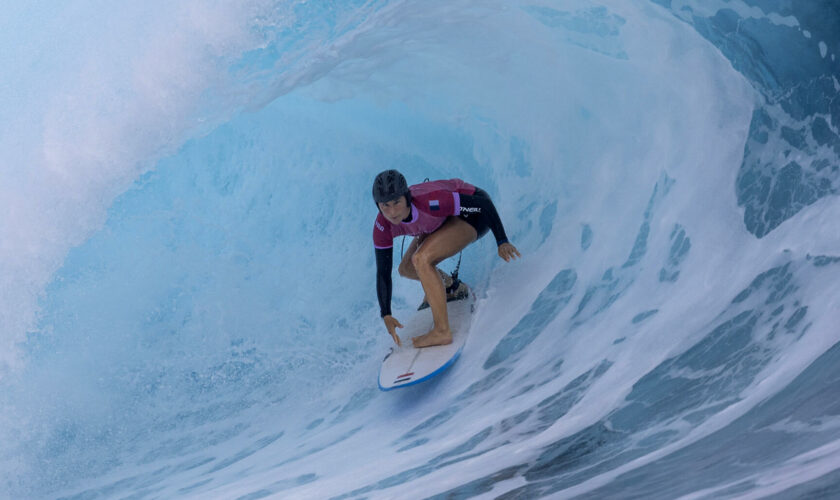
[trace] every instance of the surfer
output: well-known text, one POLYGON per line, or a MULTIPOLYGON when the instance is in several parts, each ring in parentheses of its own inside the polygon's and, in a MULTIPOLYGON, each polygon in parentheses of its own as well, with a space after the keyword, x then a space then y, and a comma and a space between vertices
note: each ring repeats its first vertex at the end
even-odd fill
POLYGON ((386 170, 376 176, 373 186, 373 198, 379 210, 374 226, 373 235, 377 267, 377 279, 376 284, 381 316, 389 333, 397 344, 402 345, 395 329, 404 327, 391 313, 390 307, 392 288, 391 272, 393 263, 393 238, 402 235, 414 236, 398 267, 400 276, 421 282, 426 298, 421 308, 427 303, 432 311, 434 326, 428 333, 412 338, 414 347, 425 347, 452 343, 452 333, 449 324, 446 302, 467 297, 469 292, 466 284, 436 267, 440 262, 455 255, 491 230, 498 246, 498 255, 507 262, 521 256, 517 249, 509 242, 495 206, 486 192, 460 179, 438 180, 408 186, 405 177, 396 170, 386 170))

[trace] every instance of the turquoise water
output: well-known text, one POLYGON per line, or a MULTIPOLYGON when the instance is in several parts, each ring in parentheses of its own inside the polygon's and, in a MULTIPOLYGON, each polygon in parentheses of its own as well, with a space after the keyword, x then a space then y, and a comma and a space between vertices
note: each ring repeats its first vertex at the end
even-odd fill
MULTIPOLYGON (((114 7, 102 2, 10 5, 0 31, 0 62, 13 77, 0 86, 0 277, 0 496, 12 498, 675 498, 834 497, 840 453, 837 399, 837 299, 840 280, 838 91, 839 12, 832 2, 574 2, 192 2, 114 7), (506 265, 487 237, 465 251, 460 274, 479 294, 474 326, 461 358, 444 376, 415 387, 383 393, 375 386, 380 362, 391 342, 377 315, 371 230, 376 210, 369 197, 371 178, 384 168, 398 168, 412 181, 458 176, 489 191, 523 260, 506 265)), ((394 315, 406 320, 423 297, 418 284, 395 278, 394 315)))

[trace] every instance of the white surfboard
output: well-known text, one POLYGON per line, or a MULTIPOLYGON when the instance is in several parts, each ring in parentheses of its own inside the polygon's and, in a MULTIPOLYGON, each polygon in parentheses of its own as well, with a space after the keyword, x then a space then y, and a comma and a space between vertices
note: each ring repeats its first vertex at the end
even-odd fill
POLYGON ((405 324, 403 329, 398 329, 402 342, 402 347, 393 346, 383 361, 379 376, 379 388, 383 391, 409 386, 425 381, 443 372, 455 362, 461 353, 467 338, 475 304, 475 295, 470 291, 469 296, 464 299, 447 303, 450 326, 453 332, 453 342, 449 345, 414 348, 411 341, 412 338, 426 333, 434 326, 430 307, 418 312, 405 324))

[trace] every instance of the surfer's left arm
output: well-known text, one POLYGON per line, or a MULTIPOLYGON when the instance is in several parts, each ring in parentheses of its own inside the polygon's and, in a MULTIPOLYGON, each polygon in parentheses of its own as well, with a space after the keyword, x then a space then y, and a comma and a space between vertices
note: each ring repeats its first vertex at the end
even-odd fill
POLYGON ((494 204, 490 198, 483 196, 470 195, 460 194, 460 204, 462 208, 478 208, 481 215, 486 221, 496 240, 498 248, 498 255, 507 262, 522 256, 514 245, 509 242, 502 222, 494 204))

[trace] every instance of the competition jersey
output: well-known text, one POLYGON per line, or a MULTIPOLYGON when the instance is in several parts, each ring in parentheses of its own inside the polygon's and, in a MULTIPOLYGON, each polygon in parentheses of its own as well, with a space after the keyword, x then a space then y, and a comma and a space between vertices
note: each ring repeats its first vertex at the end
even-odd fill
POLYGON ((373 231, 374 247, 378 249, 392 248, 394 237, 405 235, 413 236, 432 233, 444 223, 447 217, 460 215, 461 211, 460 194, 471 195, 475 193, 476 187, 460 179, 453 179, 432 181, 414 185, 409 187, 412 196, 410 221, 397 224, 390 223, 381 212, 377 215, 373 231))

